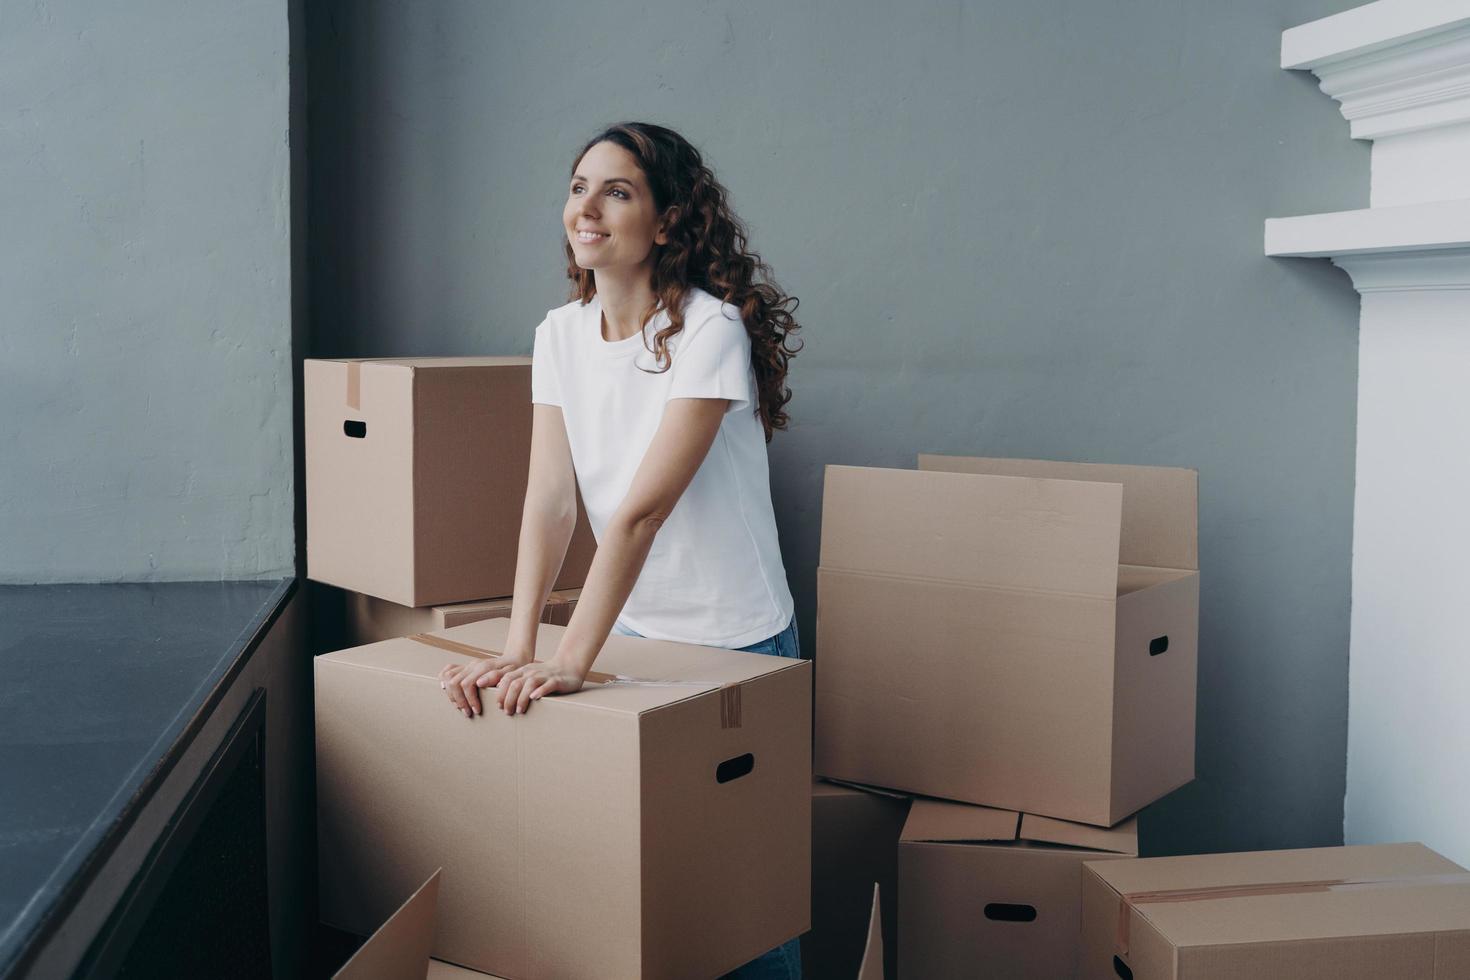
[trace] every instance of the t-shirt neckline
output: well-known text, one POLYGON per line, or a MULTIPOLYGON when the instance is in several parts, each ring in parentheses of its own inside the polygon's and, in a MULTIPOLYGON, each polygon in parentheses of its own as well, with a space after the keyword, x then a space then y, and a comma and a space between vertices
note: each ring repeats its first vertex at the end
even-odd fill
POLYGON ((651 332, 657 331, 662 312, 657 313, 643 326, 643 331, 615 341, 605 340, 602 334, 603 311, 599 296, 594 295, 587 307, 590 317, 590 334, 597 349, 607 357, 623 357, 636 355, 640 351, 647 349, 646 339, 651 341, 651 332))

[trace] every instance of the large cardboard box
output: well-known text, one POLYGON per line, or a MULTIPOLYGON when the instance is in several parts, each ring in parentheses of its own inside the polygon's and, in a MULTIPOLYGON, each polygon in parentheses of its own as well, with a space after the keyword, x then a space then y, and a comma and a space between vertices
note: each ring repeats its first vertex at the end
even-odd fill
POLYGON ((1461 867, 1418 843, 1124 860, 1084 865, 1081 980, 1219 980, 1240 977, 1257 980, 1462 980, 1470 976, 1470 876, 1461 867))
MULTIPOLYGON (((470 721, 450 708, 436 678, 446 661, 470 662, 502 648, 509 620, 497 619, 332 653, 315 659, 321 917, 328 925, 366 935, 436 868, 444 867, 434 956, 459 965, 517 980, 715 977, 806 931, 810 924, 810 662, 614 635, 607 640, 587 688, 573 695, 544 698, 524 716, 488 711, 470 721)), ((537 658, 551 657, 565 630, 542 625, 537 658)))
POLYGON ((908 797, 867 792, 818 780, 812 784, 812 929, 801 938, 803 977, 807 980, 848 980, 856 974, 863 960, 875 883, 883 893, 881 933, 884 973, 895 977, 897 968, 897 844, 909 807, 908 797))
POLYGON ((1077 969, 1083 862, 1137 854, 1137 821, 1132 817, 1111 830, 1003 810, 931 800, 915 800, 898 844, 899 976, 959 980, 976 976, 979 964, 989 980, 1072 980, 1077 969))
MULTIPOLYGON (((529 358, 468 357, 304 361, 304 392, 308 578, 412 607, 511 595, 529 462, 532 413, 529 358)), ((555 587, 564 589, 582 586, 596 544, 582 517, 555 587)))
MULTIPOLYGON (((511 618, 512 601, 510 597, 482 601, 422 607, 408 607, 361 593, 349 592, 345 594, 345 643, 356 646, 392 638, 436 631, 486 619, 511 618)), ((552 591, 543 610, 540 622, 564 626, 568 624, 581 589, 552 591)))
POLYGON ((1109 827, 1193 778, 1198 600, 1194 472, 1181 470, 922 457, 925 471, 828 466, 824 497, 816 654, 816 773, 821 776, 1109 827), (1005 468, 1006 475, 937 471, 940 465, 1005 468))

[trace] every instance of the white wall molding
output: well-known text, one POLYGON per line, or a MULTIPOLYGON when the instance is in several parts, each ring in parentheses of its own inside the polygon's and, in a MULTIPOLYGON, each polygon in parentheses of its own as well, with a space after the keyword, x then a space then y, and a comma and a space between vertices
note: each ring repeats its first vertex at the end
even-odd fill
POLYGON ((1470 12, 1463 3, 1390 0, 1383 1, 1294 28, 1282 34, 1282 68, 1310 70, 1320 78, 1320 89, 1338 101, 1354 138, 1373 139, 1470 121, 1470 12), (1381 8, 1366 16, 1368 8, 1381 8))
POLYGON ((1470 248, 1438 251, 1369 253, 1333 257, 1332 262, 1349 274, 1357 291, 1361 294, 1371 293, 1452 290, 1470 290, 1470 248))
POLYGON ((1418 839, 1460 862, 1470 861, 1470 772, 1460 750, 1470 742, 1470 718, 1463 705, 1470 688, 1470 659, 1459 607, 1470 590, 1470 510, 1470 463, 1464 422, 1470 418, 1470 0, 1383 0, 1283 32, 1282 67, 1313 70, 1324 92, 1338 100, 1353 137, 1374 139, 1369 209, 1266 220, 1265 253, 1277 257, 1325 257, 1348 272, 1361 296, 1349 683, 1349 724, 1344 836, 1348 844, 1418 839))

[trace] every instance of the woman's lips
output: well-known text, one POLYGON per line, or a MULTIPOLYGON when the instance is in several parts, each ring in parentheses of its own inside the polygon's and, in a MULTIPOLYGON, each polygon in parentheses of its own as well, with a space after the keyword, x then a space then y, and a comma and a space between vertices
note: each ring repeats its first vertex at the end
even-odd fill
POLYGON ((585 244, 592 244, 599 243, 606 240, 609 236, 605 233, 599 233, 584 231, 578 231, 576 237, 578 242, 585 244))

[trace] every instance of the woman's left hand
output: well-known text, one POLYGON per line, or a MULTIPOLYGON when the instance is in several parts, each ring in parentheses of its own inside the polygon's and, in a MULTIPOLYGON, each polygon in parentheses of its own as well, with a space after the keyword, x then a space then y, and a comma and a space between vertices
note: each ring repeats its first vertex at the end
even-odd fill
POLYGON ((585 674, 559 661, 554 657, 545 662, 534 662, 513 670, 501 677, 498 687, 497 703, 508 714, 513 715, 526 712, 531 702, 545 695, 572 693, 581 689, 585 679, 585 674))

